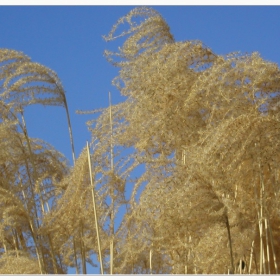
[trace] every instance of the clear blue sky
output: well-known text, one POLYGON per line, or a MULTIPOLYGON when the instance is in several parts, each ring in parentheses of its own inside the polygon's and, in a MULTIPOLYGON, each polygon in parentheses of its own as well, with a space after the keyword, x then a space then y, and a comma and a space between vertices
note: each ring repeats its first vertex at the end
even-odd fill
MULTIPOLYGON (((66 93, 71 119, 76 152, 77 157, 90 137, 85 122, 94 117, 90 115, 75 115, 76 110, 90 110, 108 106, 108 92, 112 92, 112 103, 116 104, 124 99, 117 90, 110 83, 117 74, 118 69, 110 65, 103 55, 104 49, 114 49, 119 42, 107 43, 102 39, 102 35, 107 35, 116 21, 136 6, 0 6, 0 47, 22 51, 34 61, 43 64, 56 72, 62 81, 66 93)), ((258 51, 264 59, 280 64, 280 6, 151 6, 162 15, 169 25, 176 41, 181 41, 197 39, 202 41, 217 54, 224 54, 235 51, 248 52, 258 51)), ((26 111, 27 125, 30 136, 44 139, 65 155, 72 162, 66 117, 63 109, 58 107, 30 106, 26 111)), ((89 274, 97 271, 89 269, 89 274)))

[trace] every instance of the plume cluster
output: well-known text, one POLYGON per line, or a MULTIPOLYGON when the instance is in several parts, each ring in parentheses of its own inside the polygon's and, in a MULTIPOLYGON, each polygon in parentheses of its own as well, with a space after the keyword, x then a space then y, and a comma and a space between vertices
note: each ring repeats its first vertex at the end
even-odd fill
POLYGON ((66 99, 61 82, 52 70, 33 62, 21 52, 0 49, 0 112, 1 116, 0 131, 1 144, 0 163, 0 213, 1 217, 0 238, 1 253, 0 273, 67 273, 67 267, 75 267, 77 273, 87 273, 87 264, 100 267, 100 273, 123 274, 222 274, 226 273, 267 274, 278 274, 280 262, 279 174, 280 158, 279 126, 280 116, 280 70, 276 64, 263 60, 258 53, 218 55, 200 41, 175 42, 166 22, 154 9, 140 7, 119 19, 105 40, 110 41, 124 37, 124 42, 117 52, 104 51, 108 61, 121 70, 113 83, 126 98, 124 102, 94 111, 100 115, 87 123, 93 139, 76 160, 66 99), (29 139, 24 117, 24 107, 33 104, 56 105, 66 108, 74 166, 70 168, 64 157, 41 139, 29 139), (97 256, 98 264, 93 262, 93 255, 97 256))

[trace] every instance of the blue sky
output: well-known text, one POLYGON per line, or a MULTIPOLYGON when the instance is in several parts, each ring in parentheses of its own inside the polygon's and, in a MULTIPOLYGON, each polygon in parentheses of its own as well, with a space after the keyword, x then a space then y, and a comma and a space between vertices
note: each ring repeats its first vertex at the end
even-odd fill
MULTIPOLYGON (((85 122, 93 118, 93 115, 76 115, 75 110, 90 110, 108 106, 108 91, 112 93, 112 104, 125 100, 111 84, 112 79, 117 75, 118 69, 109 64, 103 55, 104 49, 114 49, 119 45, 118 41, 107 43, 102 39, 102 35, 107 35, 116 21, 136 6, 0 6, 0 47, 22 51, 34 61, 44 65, 55 71, 60 78, 65 89, 72 123, 75 146, 77 157, 90 138, 85 122)), ((280 6, 151 6, 162 15, 169 25, 176 41, 199 39, 217 54, 224 54, 235 51, 248 52, 258 51, 263 58, 280 65, 280 6)), ((30 136, 44 139, 65 155, 72 165, 71 152, 65 113, 63 109, 59 107, 30 106, 26 111, 26 121, 30 136)), ((89 270, 89 273, 93 273, 97 270, 89 270)))

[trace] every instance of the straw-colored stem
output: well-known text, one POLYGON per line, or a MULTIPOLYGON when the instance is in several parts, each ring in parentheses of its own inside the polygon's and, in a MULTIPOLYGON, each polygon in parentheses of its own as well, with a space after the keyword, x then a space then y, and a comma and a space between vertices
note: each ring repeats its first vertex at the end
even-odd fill
POLYGON ((186 153, 184 149, 182 151, 182 164, 185 165, 186 165, 186 153))
POLYGON ((70 118, 67 102, 65 96, 64 97, 64 102, 67 118, 69 134, 71 145, 72 157, 73 161, 73 165, 75 165, 75 161, 76 159, 75 155, 74 142, 73 138, 72 129, 70 118))
POLYGON ((278 268, 276 258, 275 249, 273 239, 271 227, 269 220, 269 219, 267 220, 268 224, 268 228, 269 234, 271 245, 272 250, 273 254, 274 265, 276 274, 278 274, 278 268))
POLYGON ((81 249, 81 254, 82 264, 83 274, 87 274, 86 267, 85 249, 83 239, 83 224, 81 223, 80 237, 81 249))
POLYGON ((26 243, 24 238, 23 235, 22 231, 20 229, 18 232, 18 236, 19 242, 21 246, 22 250, 27 251, 26 243))
MULTIPOLYGON (((111 187, 111 197, 112 209, 110 215, 110 239, 111 237, 110 246, 110 273, 112 276, 113 272, 113 260, 114 240, 114 193, 113 184, 111 187)), ((113 130, 112 113, 111 98, 111 94, 109 91, 109 107, 110 127, 110 152, 110 164, 112 175, 114 171, 114 165, 113 142, 113 130)))
POLYGON ((248 274, 250 274, 251 270, 252 263, 253 253, 254 245, 254 241, 253 239, 251 247, 250 258, 249 265, 248 274))
POLYGON ((113 240, 110 240, 110 273, 112 276, 113 272, 113 266, 114 250, 114 245, 113 240))
POLYGON ((3 241, 4 252, 7 253, 7 250, 5 242, 3 241))
MULTIPOLYGON (((265 275, 266 273, 266 269, 265 256, 265 252, 264 247, 262 251, 263 253, 263 271, 265 275)), ((264 246, 264 245, 263 244, 263 246, 264 246)))
MULTIPOLYGON (((264 203, 263 199, 264 191, 264 185, 261 167, 260 161, 258 164, 259 170, 260 188, 260 195, 259 193, 260 201, 260 213, 258 213, 259 222, 259 226, 260 244, 260 259, 259 263, 260 269, 260 274, 264 273, 263 272, 263 268, 265 270, 264 248, 263 239, 263 209, 264 203)), ((259 159, 260 157, 260 149, 258 149, 259 155, 259 159)), ((259 146, 260 148, 260 144, 259 142, 259 146)))
MULTIPOLYGON (((50 209, 48 201, 46 201, 47 214, 49 211, 50 213, 50 209)), ((43 188, 43 193, 45 196, 46 193, 44 189, 43 188)))
POLYGON ((185 233, 185 260, 184 273, 187 274, 187 238, 185 233))
POLYGON ((92 193, 92 197, 94 213, 95 223, 97 239, 99 255, 99 259, 100 263, 101 274, 103 274, 103 267, 101 251, 100 241, 99 232, 98 222, 97 215, 96 206, 94 190, 92 175, 91 164, 91 160, 89 150, 89 145, 87 141, 87 145, 88 161, 89 166, 90 180, 92 193))
POLYGON ((258 266, 257 261, 257 257, 255 252, 253 253, 254 257, 254 260, 256 272, 256 274, 259 274, 258 266))
POLYGON ((228 234, 228 238, 230 250, 231 266, 232 271, 234 271, 234 259, 233 257, 232 242, 230 230, 230 227, 228 218, 227 214, 225 214, 225 218, 226 226, 228 234))
MULTIPOLYGON (((34 210, 36 218, 36 223, 37 229, 39 226, 39 220, 36 206, 35 201, 35 195, 32 186, 36 183, 31 180, 33 179, 35 182, 34 178, 32 178, 30 170, 29 169, 28 163, 26 158, 24 158, 25 164, 29 182, 30 184, 30 188, 33 200, 34 210)), ((33 153, 30 153, 31 149, 28 135, 27 130, 25 123, 25 121, 22 110, 21 109, 21 114, 24 127, 23 125, 23 128, 20 122, 19 123, 19 124, 23 132, 25 137, 28 144, 29 151, 30 155, 33 153)), ((18 139, 22 148, 22 151, 25 155, 25 149, 20 136, 18 139)), ((14 118, 17 119, 17 115, 16 117, 13 112, 11 112, 14 118)), ((21 184, 21 188, 22 186, 22 182, 20 176, 19 177, 21 184)), ((28 209, 27 206, 26 204, 26 209, 28 209)), ((35 172, 36 172, 35 168, 34 171, 35 172)), ((32 161, 32 156, 31 159, 32 161)), ((34 169, 34 166, 33 167, 34 169)), ((24 195, 24 192, 23 193, 24 195)), ((25 199, 25 196, 24 197, 25 199)))
POLYGON ((269 246, 268 235, 268 231, 267 220, 266 217, 264 221, 265 223, 265 231, 266 235, 265 233, 266 240, 267 256, 268 272, 268 274, 272 273, 270 271, 270 261, 269 252, 270 254, 269 250, 269 246))
MULTIPOLYGON (((32 237, 34 241, 36 254, 38 259, 39 269, 40 267, 40 273, 43 274, 45 269, 44 268, 44 263, 42 259, 41 258, 41 254, 39 252, 39 248, 36 240, 34 231, 34 227, 31 220, 29 220, 29 224, 31 232, 32 237)), ((38 223, 38 217, 37 215, 36 206, 34 202, 36 220, 37 222, 37 226, 39 226, 38 223)), ((23 195, 24 201, 26 201, 26 196, 24 191, 22 188, 22 193, 23 195)), ((25 206, 28 211, 27 205, 26 203, 25 206)), ((22 187, 22 183, 20 178, 21 186, 22 187)), ((29 180, 31 180, 30 178, 29 176, 29 180)), ((28 164, 27 167, 28 169, 28 164)), ((32 187, 31 188, 32 190, 32 187)), ((33 195, 33 192, 32 193, 33 195)), ((43 258, 43 255, 42 256, 43 258)))
MULTIPOLYGON (((75 166, 76 157, 75 154, 74 141, 73 136, 71 123, 70 118, 69 109, 68 111, 68 106, 65 94, 64 95, 64 91, 63 94, 63 101, 66 113, 67 119, 68 128, 70 141, 71 145, 71 149, 73 162, 73 166, 75 166)), ((76 274, 79 274, 78 264, 77 263, 76 248, 75 239, 73 245, 75 249, 74 248, 75 260, 76 274)), ((60 88, 58 84, 57 86, 59 88, 60 88)))
POLYGON ((237 194, 238 186, 238 185, 236 185, 234 197, 234 204, 236 201, 237 194))
POLYGON ((260 253, 259 268, 260 274, 262 274, 263 270, 263 245, 262 234, 263 236, 262 229, 262 222, 260 216, 262 215, 258 215, 259 217, 259 227, 260 243, 260 253))
MULTIPOLYGON (((26 139, 29 153, 32 166, 34 174, 33 178, 34 182, 35 183, 38 178, 37 171, 36 167, 35 166, 32 149, 31 147, 30 140, 28 134, 26 125, 23 113, 23 111, 19 112, 21 113, 23 127, 23 131, 25 138, 26 139)), ((38 193, 40 201, 42 213, 43 215, 45 212, 44 205, 42 197, 40 191, 38 193)))
POLYGON ((152 249, 150 249, 149 258, 150 270, 150 274, 154 274, 152 272, 152 249))
POLYGON ((29 221, 30 228, 31 230, 31 234, 35 245, 35 249, 38 260, 38 262, 41 274, 44 274, 45 272, 43 257, 43 253, 38 251, 41 249, 38 245, 36 239, 34 231, 34 229, 33 225, 31 221, 29 221), (42 258, 41 256, 42 254, 42 258))
MULTIPOLYGON (((39 219, 37 211, 37 208, 35 202, 35 196, 34 191, 32 186, 34 185, 32 181, 31 173, 29 169, 28 163, 25 157, 24 160, 26 168, 26 171, 28 176, 28 180, 30 184, 30 189, 32 196, 32 201, 34 209, 35 215, 35 220, 37 228, 39 228, 39 219)), ((24 201, 26 201, 26 197, 22 186, 22 182, 20 177, 19 175, 19 179, 21 183, 22 193, 23 193, 24 201)), ((25 202, 25 206, 27 210, 29 210, 26 203, 25 202)), ((20 141, 23 148, 23 145, 20 138, 20 141)), ((25 154, 24 148, 23 151, 25 154)))
POLYGON ((260 189, 260 208, 259 221, 259 225, 260 243, 260 259, 259 263, 260 269, 260 274, 262 274, 263 270, 263 261, 264 263, 263 256, 263 223, 263 199, 262 186, 260 189))

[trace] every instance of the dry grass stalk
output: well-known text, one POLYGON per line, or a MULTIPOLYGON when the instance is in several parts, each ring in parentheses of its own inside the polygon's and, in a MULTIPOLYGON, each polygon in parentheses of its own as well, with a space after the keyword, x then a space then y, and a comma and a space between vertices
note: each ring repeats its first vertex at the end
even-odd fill
POLYGON ((251 271, 252 261, 253 255, 254 245, 254 241, 253 239, 250 253, 250 259, 249 264, 248 273, 249 275, 251 271))
POLYGON ((90 155, 89 150, 89 145, 87 141, 87 151, 89 168, 90 180, 92 192, 92 196, 93 206, 94 212, 95 224, 97 239, 99 255, 99 260, 100 264, 101 274, 103 274, 103 265, 101 251, 100 241, 99 232, 99 228, 98 224, 96 207, 95 198, 94 187, 93 183, 92 174, 91 168, 92 168, 90 155))
MULTIPOLYGON (((110 245, 110 273, 111 275, 113 274, 114 258, 113 260, 114 242, 114 224, 115 220, 114 215, 114 195, 115 189, 114 191, 114 186, 111 186, 111 199, 112 209, 110 215, 110 238, 111 236, 110 245)), ((113 129, 111 101, 111 94, 109 91, 109 107, 110 127, 111 136, 110 147, 110 164, 112 175, 114 172, 114 163, 113 144, 113 129)))
POLYGON ((152 266, 152 257, 153 253, 152 249, 150 249, 149 256, 149 264, 150 274, 154 274, 151 272, 153 271, 152 266))

